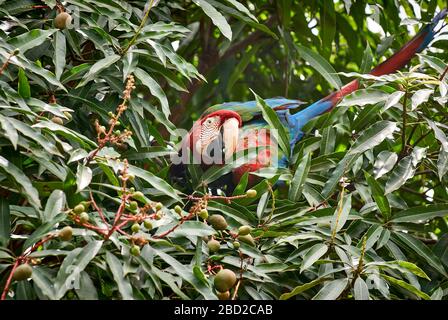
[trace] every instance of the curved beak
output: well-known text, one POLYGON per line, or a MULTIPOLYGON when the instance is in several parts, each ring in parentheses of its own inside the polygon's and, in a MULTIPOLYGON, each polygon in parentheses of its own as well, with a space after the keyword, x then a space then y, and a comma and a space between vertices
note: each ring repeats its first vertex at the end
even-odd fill
POLYGON ((222 126, 223 134, 224 152, 225 160, 226 160, 232 157, 232 156, 236 150, 238 142, 239 132, 239 120, 235 118, 229 118, 224 122, 222 126))

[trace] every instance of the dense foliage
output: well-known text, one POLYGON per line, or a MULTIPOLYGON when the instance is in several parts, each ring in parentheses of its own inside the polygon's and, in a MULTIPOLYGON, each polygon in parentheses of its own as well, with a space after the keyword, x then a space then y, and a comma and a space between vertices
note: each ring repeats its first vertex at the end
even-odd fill
POLYGON ((445 33, 400 73, 381 77, 363 75, 404 43, 444 5, 445 1, 411 1, 217 0, 151 1, 70 0, 66 1, 0 0, 0 289, 6 299, 324 299, 445 299, 448 294, 448 176, 447 102, 448 94, 445 33), (265 179, 255 186, 248 186, 245 174, 232 195, 210 196, 206 187, 229 168, 213 168, 203 173, 198 166, 190 165, 188 185, 169 183, 170 156, 180 138, 177 127, 189 128, 205 108, 217 102, 254 100, 251 89, 263 98, 282 96, 314 102, 350 79, 363 78, 363 88, 344 99, 337 108, 307 124, 304 139, 295 146, 290 168, 280 172, 268 170, 258 173, 265 179), (222 268, 234 271, 217 276, 222 268))

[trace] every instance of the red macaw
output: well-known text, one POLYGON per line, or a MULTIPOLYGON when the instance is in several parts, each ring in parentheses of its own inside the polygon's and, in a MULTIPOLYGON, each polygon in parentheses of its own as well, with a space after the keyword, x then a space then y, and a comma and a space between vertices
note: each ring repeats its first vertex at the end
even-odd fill
MULTIPOLYGON (((271 154, 272 140, 269 133, 269 127, 262 117, 261 111, 254 100, 248 102, 229 102, 212 106, 203 113, 199 120, 195 122, 184 142, 183 146, 190 150, 193 154, 194 159, 206 168, 212 165, 218 165, 229 160, 237 152, 250 148, 248 141, 255 139, 257 147, 268 147, 259 149, 256 160, 244 163, 232 171, 231 175, 234 185, 238 183, 242 175, 246 172, 253 172, 266 167, 272 166, 274 161, 278 161, 278 167, 288 167, 286 157, 276 157, 280 160, 274 159, 271 154), (220 153, 216 159, 216 149, 220 153), (214 162, 217 159, 222 161, 214 162)), ((354 80, 337 91, 301 110, 293 114, 289 112, 304 103, 299 100, 292 100, 284 98, 271 98, 263 101, 276 112, 283 125, 289 130, 291 151, 294 146, 303 136, 301 129, 312 119, 326 112, 330 111, 346 96, 359 88, 359 80, 354 80)), ((431 23, 422 28, 419 33, 397 52, 370 72, 371 75, 378 76, 392 73, 406 65, 415 54, 426 48, 440 30, 435 30, 436 24, 447 16, 448 11, 445 9, 435 16, 431 23)), ((179 175, 179 166, 175 166, 171 172, 172 176, 179 175)), ((256 181, 252 179, 249 183, 256 181)))

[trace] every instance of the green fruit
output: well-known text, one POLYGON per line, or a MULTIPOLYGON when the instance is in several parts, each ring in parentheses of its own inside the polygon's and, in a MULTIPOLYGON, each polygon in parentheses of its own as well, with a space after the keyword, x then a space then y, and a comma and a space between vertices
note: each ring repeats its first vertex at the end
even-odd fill
POLYGON ((255 242, 253 238, 250 234, 246 235, 242 235, 238 236, 238 238, 237 239, 242 242, 246 243, 252 246, 255 246, 255 242))
POLYGON ((128 174, 128 180, 132 182, 135 180, 135 175, 131 174, 128 174))
POLYGON ((17 48, 13 51, 13 55, 18 55, 20 52, 20 50, 21 49, 17 48))
POLYGON ((222 230, 226 229, 228 225, 226 220, 222 215, 214 214, 215 215, 211 215, 208 219, 208 221, 213 228, 217 230, 222 230))
POLYGON ((158 212, 159 213, 156 213, 154 217, 156 220, 160 220, 162 218, 162 214, 158 212))
POLYGON ((158 211, 162 209, 163 207, 162 203, 158 202, 155 207, 155 210, 158 211))
POLYGON ((59 231, 58 236, 61 240, 66 241, 70 241, 72 239, 73 233, 73 229, 69 226, 67 226, 65 227, 59 231))
POLYGON ((64 29, 69 25, 71 24, 72 18, 67 12, 61 12, 55 17, 54 22, 54 26, 59 29, 64 29))
POLYGON ((140 225, 136 223, 132 225, 131 229, 133 233, 135 233, 139 232, 140 228, 140 225))
POLYGON ((132 198, 139 201, 144 202, 145 202, 144 194, 142 192, 138 191, 137 192, 133 192, 132 194, 132 198))
POLYGON ((134 256, 139 256, 140 254, 140 247, 136 245, 135 245, 131 247, 130 250, 130 254, 134 256))
POLYGON ((214 253, 215 252, 219 251, 220 247, 220 242, 216 240, 212 239, 213 240, 208 241, 207 245, 210 252, 214 253))
POLYGON ((257 191, 253 189, 250 189, 246 191, 246 196, 249 198, 255 198, 257 195, 257 191))
POLYGON ((130 206, 130 210, 134 211, 137 210, 138 206, 138 203, 135 201, 131 201, 129 205, 130 206))
POLYGON ((19 265, 15 270, 13 275, 13 279, 17 281, 20 281, 25 280, 31 277, 33 270, 31 266, 29 264, 25 263, 26 264, 19 265))
POLYGON ((183 210, 182 209, 179 205, 176 205, 174 209, 177 214, 181 214, 183 210))
POLYGON ((86 209, 83 204, 79 204, 75 206, 73 210, 75 214, 80 214, 86 210, 86 209))
POLYGON ((214 285, 217 291, 223 293, 227 291, 232 288, 235 284, 237 280, 236 276, 234 272, 228 269, 221 269, 216 275, 214 279, 214 285))
POLYGON ((153 227, 152 223, 150 219, 146 219, 145 221, 144 219, 144 226, 147 230, 151 230, 153 227))
POLYGON ((53 117, 51 120, 52 122, 57 124, 59 125, 63 125, 64 123, 62 118, 58 117, 53 117))
POLYGON ((208 215, 208 210, 206 209, 202 209, 199 213, 199 217, 205 220, 208 218, 209 214, 208 215))
POLYGON ((218 292, 217 295, 220 301, 221 300, 229 300, 230 296, 230 292, 228 291, 224 291, 226 292, 218 292))
POLYGON ((235 249, 239 249, 240 247, 240 242, 236 241, 233 242, 233 246, 235 249))
POLYGON ((90 218, 88 214, 89 213, 83 212, 80 215, 80 219, 81 223, 87 223, 90 219, 90 218))
POLYGON ((69 121, 70 120, 72 119, 72 114, 70 112, 66 111, 63 112, 63 113, 69 121))
POLYGON ((248 226, 247 225, 239 227, 238 234, 242 236, 244 236, 250 234, 251 230, 252 229, 248 226))

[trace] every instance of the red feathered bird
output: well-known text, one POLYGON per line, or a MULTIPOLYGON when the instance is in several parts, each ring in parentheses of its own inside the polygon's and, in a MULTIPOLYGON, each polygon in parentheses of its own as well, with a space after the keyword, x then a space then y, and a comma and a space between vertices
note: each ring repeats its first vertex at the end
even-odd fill
MULTIPOLYGON (((229 181, 221 180, 220 185, 227 185, 236 184, 245 172, 253 172, 269 166, 288 167, 287 157, 277 157, 275 160, 271 153, 271 148, 274 142, 269 133, 269 126, 263 119, 261 110, 255 101, 247 102, 231 102, 215 105, 206 110, 193 126, 189 134, 184 141, 181 153, 185 155, 185 150, 192 152, 194 161, 201 164, 204 169, 214 165, 221 165, 229 161, 236 152, 246 150, 251 147, 249 141, 256 141, 256 147, 268 147, 259 149, 256 158, 233 169, 229 181)), ((266 104, 276 112, 282 124, 289 131, 291 151, 294 146, 303 136, 301 129, 312 119, 326 112, 330 111, 346 96, 359 88, 360 80, 354 80, 337 91, 292 115, 289 110, 299 107, 304 102, 282 98, 264 99, 266 104)), ((448 15, 446 9, 435 16, 432 22, 422 28, 419 33, 397 52, 370 72, 371 75, 378 76, 389 74, 394 72, 406 65, 415 55, 427 47, 440 29, 436 31, 435 26, 448 15)), ((185 174, 185 168, 181 165, 172 166, 171 175, 176 178, 185 174)))

